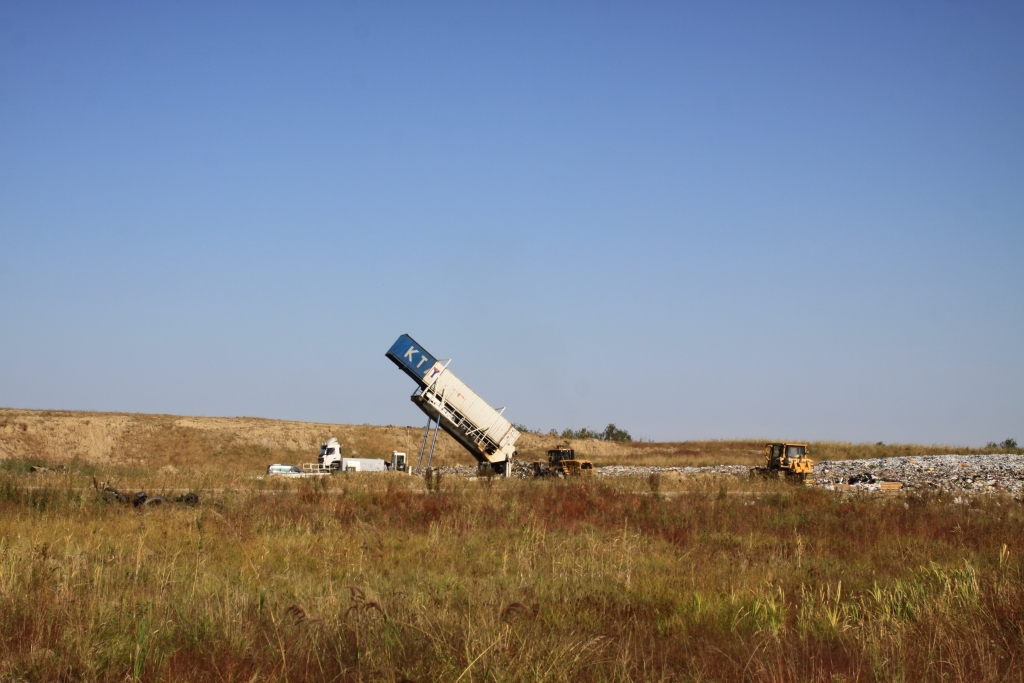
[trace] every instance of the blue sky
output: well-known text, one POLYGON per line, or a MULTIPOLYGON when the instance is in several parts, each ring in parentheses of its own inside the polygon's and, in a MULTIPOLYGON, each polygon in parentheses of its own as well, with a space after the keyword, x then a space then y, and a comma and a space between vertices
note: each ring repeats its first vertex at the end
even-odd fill
POLYGON ((618 425, 649 439, 750 437, 973 444, 1024 436, 1024 11, 1013 3, 766 3, 126 4, 13 2, 0 5, 0 406, 254 416, 331 422, 417 424, 426 421, 408 400, 413 384, 383 356, 398 334, 409 333, 514 421, 538 428, 618 425))

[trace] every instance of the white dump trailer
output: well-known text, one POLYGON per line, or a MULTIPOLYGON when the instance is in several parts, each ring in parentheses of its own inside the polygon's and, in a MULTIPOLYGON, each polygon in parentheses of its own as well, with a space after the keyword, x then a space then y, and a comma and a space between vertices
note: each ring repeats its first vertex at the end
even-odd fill
POLYGON ((520 434, 502 414, 503 410, 495 410, 447 368, 448 363, 439 361, 408 335, 402 335, 385 355, 416 381, 419 386, 410 398, 423 412, 470 452, 480 464, 489 464, 498 474, 507 474, 509 463, 515 454, 515 444, 520 434))

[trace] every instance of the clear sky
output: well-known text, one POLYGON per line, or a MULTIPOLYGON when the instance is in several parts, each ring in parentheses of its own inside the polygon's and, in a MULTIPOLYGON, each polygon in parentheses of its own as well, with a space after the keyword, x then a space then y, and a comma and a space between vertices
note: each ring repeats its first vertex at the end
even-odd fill
POLYGON ((402 332, 415 338, 514 422, 542 429, 618 424, 637 437, 668 439, 752 437, 968 444, 1024 436, 1024 5, 981 3, 208 3, 0 2, 0 406, 267 417, 344 423, 425 424, 408 396, 415 387, 383 354, 402 332))

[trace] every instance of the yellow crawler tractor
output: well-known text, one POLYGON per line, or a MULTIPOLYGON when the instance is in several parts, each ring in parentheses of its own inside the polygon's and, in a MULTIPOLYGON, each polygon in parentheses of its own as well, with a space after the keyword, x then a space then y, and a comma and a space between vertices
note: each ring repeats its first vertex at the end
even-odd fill
POLYGON ((561 476, 565 477, 594 475, 594 466, 589 460, 576 460, 574 450, 565 445, 548 451, 548 461, 546 465, 540 462, 533 463, 534 475, 540 477, 551 476, 561 476))
POLYGON ((776 476, 802 481, 813 471, 814 461, 807 456, 809 449, 807 443, 767 443, 764 450, 766 463, 763 468, 755 468, 751 471, 751 475, 776 476))

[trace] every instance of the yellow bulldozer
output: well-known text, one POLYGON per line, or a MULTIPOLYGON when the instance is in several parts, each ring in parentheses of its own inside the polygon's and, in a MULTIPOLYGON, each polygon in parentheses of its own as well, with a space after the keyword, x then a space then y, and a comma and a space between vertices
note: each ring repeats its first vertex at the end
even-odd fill
POLYGON ((752 469, 751 474, 768 477, 777 476, 802 481, 813 471, 814 461, 808 457, 809 449, 807 443, 767 443, 764 449, 766 466, 752 469))
POLYGON ((594 470, 593 464, 589 461, 576 459, 574 450, 565 445, 548 451, 548 463, 533 462, 534 475, 539 477, 552 476, 572 477, 577 476, 593 476, 594 470))

